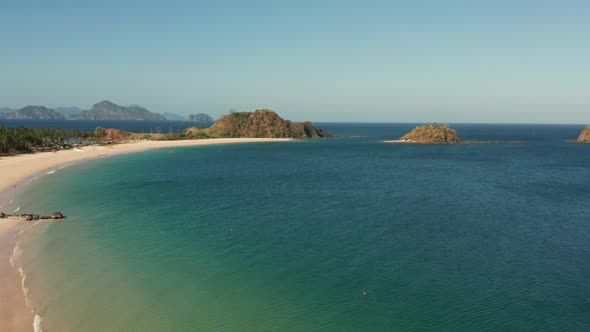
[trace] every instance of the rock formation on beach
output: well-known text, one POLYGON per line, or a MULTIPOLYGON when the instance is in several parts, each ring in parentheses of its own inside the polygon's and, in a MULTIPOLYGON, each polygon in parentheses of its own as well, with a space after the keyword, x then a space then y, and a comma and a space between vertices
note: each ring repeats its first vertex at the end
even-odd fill
POLYGON ((22 220, 30 221, 37 220, 44 220, 51 219, 55 220, 60 219, 64 219, 65 217, 61 212, 57 211, 50 215, 28 214, 30 213, 17 214, 13 215, 0 212, 0 219, 12 218, 16 218, 22 220))
POLYGON ((456 131, 446 126, 442 125, 434 124, 429 125, 425 125, 419 126, 414 129, 400 138, 400 141, 409 143, 424 144, 451 144, 463 142, 456 134, 456 131))
POLYGON ((578 142, 585 142, 590 143, 590 126, 587 126, 581 133, 577 139, 578 142))
POLYGON ((311 122, 306 122, 298 123, 282 119, 275 111, 265 109, 252 112, 236 112, 225 115, 215 122, 211 127, 205 130, 210 136, 225 137, 269 138, 331 138, 333 135, 313 126, 311 122))

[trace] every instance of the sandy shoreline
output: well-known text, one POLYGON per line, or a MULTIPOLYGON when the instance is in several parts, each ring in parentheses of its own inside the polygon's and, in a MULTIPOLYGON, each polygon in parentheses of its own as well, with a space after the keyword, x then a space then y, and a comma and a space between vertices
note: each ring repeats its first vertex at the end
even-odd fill
MULTIPOLYGON (((258 138, 225 138, 219 139, 184 140, 176 141, 143 141, 104 146, 89 146, 77 149, 12 156, 0 158, 0 193, 5 192, 4 197, 0 196, 0 207, 8 202, 11 191, 14 185, 23 180, 34 175, 59 166, 97 158, 163 148, 222 144, 268 142, 283 142, 292 140, 290 139, 258 138)), ((10 260, 16 239, 16 234, 24 223, 14 219, 0 219, 0 331, 33 331, 33 320, 34 316, 26 306, 19 273, 10 264, 10 260)), ((8 214, 14 211, 3 211, 8 214)))

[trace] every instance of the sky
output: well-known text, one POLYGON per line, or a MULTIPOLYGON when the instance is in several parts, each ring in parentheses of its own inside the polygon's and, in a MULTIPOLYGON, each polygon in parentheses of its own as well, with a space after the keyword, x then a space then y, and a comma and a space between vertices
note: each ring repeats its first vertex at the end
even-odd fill
POLYGON ((149 1, 61 1, 0 0, 0 107, 20 108, 26 105, 75 106, 87 109, 93 104, 106 99, 122 105, 139 104, 154 112, 205 113, 218 117, 231 109, 247 111, 263 108, 275 109, 282 117, 298 121, 374 122, 590 123, 590 1, 554 0, 506 0, 310 1, 149 1))

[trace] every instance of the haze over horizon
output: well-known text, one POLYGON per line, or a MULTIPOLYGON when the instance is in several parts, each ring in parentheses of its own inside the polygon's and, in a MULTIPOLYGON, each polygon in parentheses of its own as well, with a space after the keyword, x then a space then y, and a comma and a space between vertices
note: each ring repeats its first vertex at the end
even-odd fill
POLYGON ((4 2, 0 4, 0 107, 20 108, 27 105, 76 106, 85 109, 105 99, 121 105, 139 104, 154 112, 207 113, 217 118, 231 109, 250 111, 261 108, 272 108, 285 118, 296 120, 362 122, 589 123, 590 49, 590 3, 583 1, 496 1, 487 3, 468 1, 302 1, 291 3, 264 1, 189 2, 101 1, 90 3, 58 1, 4 2))

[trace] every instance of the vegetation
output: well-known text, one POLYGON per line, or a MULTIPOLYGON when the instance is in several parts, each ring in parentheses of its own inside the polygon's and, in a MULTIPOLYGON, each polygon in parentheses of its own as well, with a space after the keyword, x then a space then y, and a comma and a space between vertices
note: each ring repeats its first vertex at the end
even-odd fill
POLYGON ((401 140, 410 142, 414 143, 427 144, 446 144, 459 143, 463 141, 456 135, 456 131, 444 125, 432 124, 430 125, 425 125, 417 127, 407 134, 402 137, 401 140))
POLYGON ((168 134, 162 133, 160 127, 155 134, 133 133, 118 129, 97 127, 92 133, 78 130, 30 128, 19 127, 15 128, 7 128, 0 125, 0 155, 36 152, 37 151, 50 151, 70 148, 77 145, 113 143, 135 140, 171 140, 237 137, 284 138, 309 138, 332 137, 330 133, 314 127, 311 122, 296 123, 283 119, 272 110, 259 110, 255 112, 234 112, 223 117, 215 123, 212 127, 205 129, 193 127, 187 129, 181 133, 173 133, 171 127, 168 134))
POLYGON ((80 144, 85 141, 96 140, 95 134, 78 130, 51 129, 41 128, 26 128, 22 127, 14 128, 7 128, 0 125, 0 154, 8 154, 25 153, 37 151, 43 151, 61 149, 66 148, 72 144, 80 144))
POLYGON ((585 128, 579 136, 577 140, 577 141, 582 142, 590 142, 590 126, 589 126, 585 128))
POLYGON ((311 122, 296 123, 282 118, 272 110, 258 110, 254 112, 233 112, 222 117, 208 129, 203 131, 207 134, 214 137, 243 137, 298 138, 326 138, 333 137, 331 134, 314 127, 311 122))

